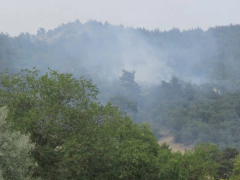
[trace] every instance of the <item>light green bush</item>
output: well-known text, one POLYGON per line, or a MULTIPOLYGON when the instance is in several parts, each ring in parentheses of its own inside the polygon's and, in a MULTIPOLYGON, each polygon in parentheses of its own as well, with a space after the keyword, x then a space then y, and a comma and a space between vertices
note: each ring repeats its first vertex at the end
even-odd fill
POLYGON ((31 169, 35 166, 32 160, 30 159, 29 154, 30 150, 35 146, 29 142, 29 137, 25 135, 22 135, 18 132, 11 132, 8 125, 5 120, 8 112, 6 107, 2 107, 4 108, 0 108, 0 180, 3 179, 8 180, 23 180, 30 179, 31 173, 31 169))

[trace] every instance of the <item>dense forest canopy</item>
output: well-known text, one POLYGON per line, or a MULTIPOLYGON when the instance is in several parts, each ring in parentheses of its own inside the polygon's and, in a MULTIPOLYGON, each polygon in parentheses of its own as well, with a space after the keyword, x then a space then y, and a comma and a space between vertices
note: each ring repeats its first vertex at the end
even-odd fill
MULTIPOLYGON (((122 179, 156 179, 160 178, 175 179, 203 179, 209 177, 229 179, 233 172, 234 179, 239 177, 239 158, 234 162, 240 148, 240 50, 240 25, 219 26, 204 31, 200 28, 183 31, 175 28, 169 31, 162 31, 158 29, 151 31, 141 28, 137 29, 92 21, 83 24, 77 20, 60 26, 53 30, 39 29, 36 35, 25 33, 12 37, 1 32, 0 39, 1 105, 6 107, 10 110, 7 116, 1 119, 4 125, 6 119, 9 123, 9 130, 2 135, 8 142, 17 135, 13 134, 6 138, 11 131, 23 134, 22 138, 31 142, 24 151, 23 156, 31 151, 34 160, 38 165, 34 166, 31 159, 26 166, 35 169, 32 176, 50 179, 72 178, 78 176, 95 179, 107 178, 122 179), (197 145, 193 151, 189 150, 184 154, 172 152, 166 144, 159 146, 156 140, 167 136, 173 137, 174 142, 193 147, 197 145), (80 148, 82 152, 90 152, 85 156, 79 156, 71 147, 80 148), (173 166, 169 167, 174 159, 179 172, 175 172, 173 166), (199 163, 204 157, 209 166, 199 163), (158 169, 164 161, 165 165, 162 172, 158 169), (191 163, 195 165, 196 169, 188 169, 191 163), (136 159, 132 159, 131 153, 136 153, 136 159), (26 70, 19 73, 21 69, 31 69, 37 67, 32 70, 26 70), (217 145, 205 144, 196 144, 209 142, 217 145), (116 157, 124 161, 113 161, 116 157), (149 127, 145 122, 152 126, 153 133, 149 127), (87 129, 80 129, 83 125, 87 129), (181 165, 187 169, 180 169, 181 165), (77 167, 84 168, 79 171, 77 167), (136 168, 133 173, 132 167, 136 168), (136 123, 141 125, 134 124, 131 119, 136 123)), ((0 173, 6 177, 10 174, 7 169, 0 173)), ((16 172, 20 171, 19 167, 14 167, 16 172)), ((22 141, 20 137, 13 142, 22 141)), ((7 114, 4 108, 0 112, 7 114)), ((20 158, 19 163, 25 161, 20 158)))
MULTIPOLYGON (((159 145, 152 131, 147 123, 137 124, 133 123, 131 118, 109 103, 104 106, 97 101, 98 89, 90 81, 82 77, 75 79, 72 74, 64 73, 59 73, 51 69, 45 74, 41 76, 36 68, 32 70, 27 69, 15 74, 11 74, 7 71, 1 74, 0 105, 0 126, 0 179, 34 179, 38 180, 45 179, 77 179, 81 180, 102 179, 117 179, 121 180, 136 179, 154 179, 191 180, 195 179, 204 180, 211 178, 219 179, 226 178, 239 179, 239 152, 233 148, 226 148, 222 150, 216 145, 207 143, 203 144, 199 143, 193 150, 187 150, 183 153, 172 151, 167 144, 159 145)), ((123 71, 122 79, 125 79, 125 73, 134 75, 134 72, 123 71)), ((125 100, 128 98, 119 98, 125 100)))

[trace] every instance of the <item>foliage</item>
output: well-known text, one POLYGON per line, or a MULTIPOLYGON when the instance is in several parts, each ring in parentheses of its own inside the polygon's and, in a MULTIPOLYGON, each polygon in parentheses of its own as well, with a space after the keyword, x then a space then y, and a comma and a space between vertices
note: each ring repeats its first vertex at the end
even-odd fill
POLYGON ((158 155, 159 165, 160 169, 158 173, 159 180, 160 179, 183 180, 187 179, 190 180, 200 180, 209 179, 209 177, 214 177, 216 174, 216 170, 219 164, 212 159, 212 155, 213 154, 209 153, 215 149, 215 147, 209 144, 200 144, 193 149, 195 150, 186 150, 184 154, 177 152, 173 153, 170 149, 166 149, 166 147, 160 149, 160 153, 158 155))
MULTIPOLYGON (((38 31, 37 36, 23 33, 13 38, 6 34, 0 34, 0 71, 8 67, 10 73, 6 72, 2 74, 1 78, 0 104, 10 110, 7 118, 7 122, 9 138, 16 133, 20 137, 29 137, 35 148, 31 150, 31 155, 38 165, 34 172, 35 177, 42 177, 46 179, 149 179, 202 179, 210 177, 228 179, 232 174, 234 160, 240 148, 240 128, 239 57, 239 39, 240 25, 233 25, 217 27, 204 31, 198 28, 182 32, 175 28, 169 31, 165 31, 127 28, 90 21, 84 24, 77 21, 72 23, 64 24, 53 30, 46 31, 42 27, 38 31), (167 146, 159 148, 150 129, 147 124, 135 125, 128 116, 124 115, 115 107, 107 103, 108 99, 123 111, 127 111, 135 122, 142 122, 146 121, 158 132, 160 128, 167 128, 174 137, 175 142, 187 145, 195 145, 201 142, 210 142, 219 145, 220 149, 208 146, 196 147, 194 151, 188 151, 184 154, 172 152, 167 146), (120 80, 114 80, 126 61, 130 62, 137 67, 146 65, 146 61, 155 63, 150 70, 153 76, 145 78, 152 82, 167 79, 156 85, 144 83, 139 86, 135 79, 136 72, 123 70, 120 80), (100 89, 101 93, 99 97, 103 105, 97 100, 98 90, 91 82, 82 77, 78 79, 74 78, 72 74, 60 74, 67 72, 74 72, 75 77, 81 75, 93 79, 100 89), (16 74, 10 74, 18 69, 37 66, 41 73, 35 69, 32 71, 26 70, 16 74), (51 70, 45 74, 46 67, 53 67, 62 73, 51 70), (193 79, 198 85, 187 81, 193 79), (203 149, 211 149, 210 154, 203 149), (173 74, 178 75, 169 78, 173 74)), ((237 157, 232 178, 239 179, 238 172, 237 157)), ((145 76, 145 71, 141 70, 137 73, 145 76)))
MULTIPOLYGON (((45 31, 42 27, 38 31, 37 36, 24 33, 14 37, 1 33, 0 38, 0 71, 8 67, 11 73, 22 68, 37 66, 42 72, 46 72, 46 67, 51 67, 62 72, 73 72, 76 78, 82 75, 95 81, 101 91, 100 100, 104 104, 116 95, 125 97, 137 103, 138 114, 129 113, 136 123, 146 121, 154 127, 165 126, 171 129, 177 141, 186 144, 195 144, 202 142, 220 143, 221 149, 229 146, 239 149, 238 134, 232 134, 232 129, 238 132, 239 120, 238 93, 232 93, 239 91, 239 60, 240 55, 238 50, 240 26, 234 25, 214 27, 204 31, 199 28, 181 32, 175 28, 171 30, 162 32, 158 30, 151 31, 144 29, 125 28, 121 26, 115 26, 94 21, 90 21, 84 24, 77 21, 61 25, 53 30, 45 31), (114 80, 126 61, 132 62, 131 67, 144 66, 146 61, 152 62, 152 58, 157 61, 153 64, 161 64, 150 69, 153 75, 145 79, 154 82, 160 82, 160 79, 168 79, 155 86, 147 84, 141 84, 141 88, 135 80, 136 71, 123 70, 119 81, 114 80), (196 81, 199 85, 182 81, 181 79, 196 81), (177 75, 170 79, 173 74, 177 75)), ((144 71, 138 70, 140 74, 146 76, 144 71)))
POLYGON ((195 145, 201 142, 209 142, 219 144, 221 149, 228 147, 240 149, 239 142, 239 131, 240 119, 238 114, 239 108, 240 96, 239 92, 224 92, 220 86, 212 84, 198 85, 182 81, 175 77, 174 77, 168 82, 163 81, 162 84, 154 89, 152 87, 152 92, 150 96, 147 100, 149 101, 147 109, 149 109, 154 121, 154 126, 164 126, 172 130, 172 134, 174 134, 175 142, 187 145, 195 145))
POLYGON ((141 88, 138 84, 138 83, 135 82, 135 74, 136 72, 135 71, 129 72, 131 71, 122 70, 122 76, 120 76, 120 81, 121 79, 122 85, 125 89, 126 87, 126 96, 131 100, 139 103, 140 102, 140 98, 141 88))
POLYGON ((238 155, 236 159, 234 164, 233 173, 230 179, 233 180, 238 180, 240 177, 240 155, 238 155))
POLYGON ((115 105, 119 107, 122 112, 132 112, 137 113, 138 111, 137 107, 137 103, 135 101, 131 100, 130 100, 127 98, 121 95, 116 95, 112 97, 108 100, 111 102, 115 105))
POLYGON ((100 105, 96 102, 97 88, 91 84, 91 81, 87 81, 83 77, 78 80, 73 78, 71 74, 60 74, 53 70, 39 77, 37 69, 31 70, 24 70, 20 73, 16 74, 2 74, 1 81, 3 87, 1 90, 1 103, 10 109, 9 115, 7 119, 13 130, 17 130, 30 135, 31 141, 36 144, 35 149, 33 149, 32 154, 38 165, 34 172, 34 176, 46 179, 106 179, 109 177, 117 177, 115 179, 143 177, 148 176, 147 170, 145 174, 140 168, 148 169, 152 166, 149 157, 154 157, 157 153, 157 149, 158 145, 154 136, 147 124, 140 126, 133 124, 131 120, 128 116, 124 117, 118 109, 108 104, 105 106, 100 105), (134 154, 136 155, 136 159, 132 159, 134 154))
POLYGON ((29 136, 20 134, 20 132, 11 132, 5 120, 7 116, 8 111, 7 111, 6 107, 4 107, 0 109, 0 173, 0 179, 23 180, 30 179, 32 170, 35 168, 35 165, 29 153, 34 148, 34 144, 30 143, 29 136))
POLYGON ((234 168, 234 164, 235 160, 239 153, 236 149, 232 148, 225 148, 224 150, 220 151, 219 155, 216 159, 215 157, 216 160, 219 164, 219 166, 217 170, 218 172, 218 178, 223 179, 230 179, 231 175, 232 176, 234 168))
POLYGON ((137 83, 136 83, 134 79, 135 79, 135 74, 136 72, 135 71, 129 72, 131 71, 122 70, 122 77, 121 75, 120 79, 122 82, 124 87, 127 88, 128 92, 130 95, 135 94, 141 93, 140 92, 140 88, 137 83))
POLYGON ((183 154, 173 152, 166 146, 159 146, 155 137, 151 129, 147 123, 138 124, 134 124, 129 116, 123 116, 117 107, 114 107, 109 103, 104 106, 99 104, 96 97, 98 90, 91 82, 86 80, 82 76, 79 80, 72 77, 72 74, 61 74, 50 69, 48 73, 40 76, 37 70, 24 70, 20 73, 14 74, 3 73, 1 77, 2 88, 1 89, 1 103, 10 109, 7 121, 13 131, 19 131, 25 134, 30 134, 30 139, 36 146, 31 152, 32 157, 38 164, 33 173, 33 178, 52 179, 117 179, 179 179, 203 179, 209 176, 213 177, 215 175, 217 164, 211 157, 211 150, 213 149, 210 145, 197 147, 192 151, 188 151, 183 154))

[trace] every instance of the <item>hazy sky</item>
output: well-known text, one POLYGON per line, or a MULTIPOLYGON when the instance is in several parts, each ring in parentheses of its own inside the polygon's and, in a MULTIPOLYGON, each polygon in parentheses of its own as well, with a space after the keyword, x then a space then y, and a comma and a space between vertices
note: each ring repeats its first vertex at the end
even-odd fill
POLYGON ((41 27, 45 28, 46 30, 55 28, 63 23, 66 23, 78 19, 84 23, 90 19, 104 22, 107 21, 111 24, 138 27, 144 27, 147 29, 153 29, 168 30, 174 27, 177 27, 181 29, 187 29, 199 27, 204 29, 218 25, 239 24, 240 22, 240 0, 1 0, 0 9, 0 31, 9 33, 11 35, 17 35, 22 32, 29 32, 33 34, 36 34, 38 28, 41 27))

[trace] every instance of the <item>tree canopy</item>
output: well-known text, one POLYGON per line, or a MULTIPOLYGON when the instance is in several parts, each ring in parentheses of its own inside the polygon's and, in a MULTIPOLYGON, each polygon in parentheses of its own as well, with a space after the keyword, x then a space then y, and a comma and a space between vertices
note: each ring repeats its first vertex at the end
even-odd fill
MULTIPOLYGON (((29 156, 37 165, 30 171, 28 175, 33 178, 50 179, 85 179, 162 179, 162 178, 175 180, 184 179, 203 179, 215 175, 218 162, 213 159, 211 153, 207 152, 205 147, 197 148, 193 151, 186 151, 185 154, 177 153, 172 152, 168 147, 160 146, 159 145, 151 129, 147 123, 139 124, 134 124, 129 116, 123 115, 117 107, 113 106, 109 103, 104 106, 99 104, 97 98, 98 90, 91 82, 81 77, 77 79, 70 74, 61 74, 56 71, 50 69, 46 74, 40 75, 38 70, 34 69, 32 70, 23 70, 19 73, 15 74, 8 73, 7 71, 0 76, 1 83, 0 100, 2 106, 6 106, 9 110, 6 120, 8 126, 12 133, 17 132, 21 133, 23 137, 29 134, 29 143, 35 144, 33 148, 29 150, 28 146, 24 146, 26 152, 30 151, 29 156)), ((22 168, 29 165, 23 155, 18 161, 24 161, 22 168)))

